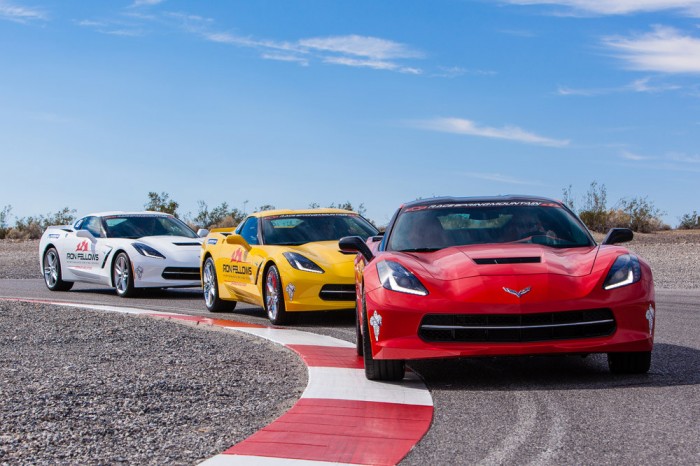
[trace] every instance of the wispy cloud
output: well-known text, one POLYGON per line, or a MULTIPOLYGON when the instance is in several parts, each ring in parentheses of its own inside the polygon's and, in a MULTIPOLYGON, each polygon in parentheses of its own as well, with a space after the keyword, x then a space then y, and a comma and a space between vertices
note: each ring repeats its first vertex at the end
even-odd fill
POLYGON ((17 5, 4 0, 0 0, 0 19, 12 21, 20 23, 27 23, 31 21, 44 20, 49 19, 46 13, 43 9, 21 6, 17 5))
POLYGON ((429 120, 422 120, 411 122, 409 124, 420 129, 464 135, 506 140, 523 143, 554 147, 564 147, 569 145, 570 141, 550 138, 538 135, 515 126, 506 126, 501 128, 481 126, 471 120, 456 118, 436 118, 429 120))
POLYGON ((616 87, 602 88, 574 88, 563 86, 559 86, 556 93, 563 96, 595 96, 612 94, 617 93, 657 93, 678 90, 682 87, 674 84, 665 84, 663 83, 655 84, 652 77, 645 77, 633 81, 625 85, 616 87))
POLYGON ((669 73, 690 73, 695 74, 700 73, 700 38, 684 34, 674 28, 661 26, 655 26, 652 32, 631 37, 616 36, 604 38, 603 43, 617 54, 631 69, 669 73))
POLYGON ((166 0, 134 0, 134 1, 131 6, 136 8, 141 7, 145 7, 157 5, 162 3, 166 0))
POLYGON ((700 15, 700 0, 501 0, 505 3, 520 5, 547 5, 561 7, 568 9, 574 12, 602 15, 618 15, 675 10, 692 16, 696 16, 700 15))
POLYGON ((103 21, 93 20, 80 20, 75 23, 80 26, 91 29, 96 32, 103 34, 130 37, 139 37, 145 35, 145 31, 140 27, 122 22, 103 21))
POLYGON ((624 151, 620 153, 620 157, 626 160, 635 161, 641 161, 654 159, 654 157, 646 156, 638 154, 628 151, 624 151))
POLYGON ((536 181, 516 178, 511 176, 505 175, 498 173, 467 172, 462 175, 472 178, 495 182, 499 183, 517 185, 526 185, 539 186, 543 184, 536 181))

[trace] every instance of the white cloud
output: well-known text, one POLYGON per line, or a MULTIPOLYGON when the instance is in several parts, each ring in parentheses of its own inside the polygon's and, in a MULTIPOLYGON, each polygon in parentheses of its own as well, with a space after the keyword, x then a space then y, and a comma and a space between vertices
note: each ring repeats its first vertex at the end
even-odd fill
POLYGON ((623 151, 620 155, 623 159, 634 161, 639 161, 650 160, 654 158, 655 157, 645 156, 641 155, 627 151, 623 151))
POLYGON ((423 57, 421 53, 411 49, 403 44, 382 38, 354 35, 340 36, 322 37, 303 39, 298 42, 301 47, 316 50, 327 53, 335 53, 347 56, 365 57, 372 60, 381 61, 400 58, 418 58, 423 57))
POLYGON ((605 38, 603 42, 633 69, 669 73, 700 73, 700 38, 685 35, 674 28, 660 26, 656 26, 652 32, 645 34, 627 38, 618 36, 605 38))
POLYGON ((301 56, 288 54, 278 53, 264 53, 260 56, 264 59, 289 62, 294 62, 298 63, 303 66, 309 66, 309 61, 301 56))
POLYGON ((412 125, 422 129, 457 134, 507 140, 524 143, 554 147, 563 147, 569 144, 570 140, 559 140, 538 135, 524 130, 515 126, 507 126, 500 128, 481 126, 470 120, 455 118, 436 118, 431 120, 424 120, 412 123, 412 125))
POLYGON ((618 15, 649 12, 653 12, 669 10, 677 10, 693 16, 700 16, 700 0, 501 0, 507 3, 521 5, 548 5, 565 7, 580 12, 604 15, 618 15))
POLYGON ((134 1, 131 6, 134 7, 153 6, 164 2, 166 0, 134 0, 134 1))
POLYGON ((625 85, 607 88, 572 88, 563 86, 559 86, 556 93, 563 96, 577 95, 578 96, 594 96, 618 93, 634 92, 639 93, 655 93, 678 90, 681 89, 681 86, 661 83, 656 85, 651 77, 645 77, 633 81, 625 85))
POLYGON ((47 20, 48 18, 46 13, 42 10, 35 8, 20 6, 11 3, 4 0, 0 0, 0 19, 3 19, 21 23, 25 23, 36 20, 47 20))
POLYGON ((519 179, 514 177, 497 173, 466 172, 464 175, 473 178, 507 184, 522 185, 541 185, 541 183, 530 180, 519 179))

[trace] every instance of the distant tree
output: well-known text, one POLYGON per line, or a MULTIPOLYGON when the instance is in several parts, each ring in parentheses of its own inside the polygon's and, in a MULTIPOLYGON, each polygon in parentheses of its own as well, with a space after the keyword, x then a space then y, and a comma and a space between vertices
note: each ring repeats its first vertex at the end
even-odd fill
POLYGON ((246 215, 236 208, 231 209, 228 204, 224 202, 218 206, 209 210, 207 204, 203 201, 198 201, 199 209, 197 216, 195 216, 192 222, 198 227, 210 229, 211 228, 223 228, 238 225, 246 215))
POLYGON ((273 205, 267 204, 264 204, 256 209, 256 212, 266 211, 270 210, 274 210, 277 208, 273 205))
POLYGON ((626 214, 629 219, 629 223, 628 227, 637 232, 647 233, 669 228, 663 222, 661 218, 665 213, 659 209, 646 197, 638 197, 629 199, 623 199, 619 201, 619 209, 626 214))
POLYGON ((4 239, 8 232, 9 228, 9 219, 11 214, 12 206, 7 204, 0 212, 0 239, 4 239))
POLYGON ((170 198, 169 193, 162 192, 160 195, 155 192, 149 192, 148 195, 149 200, 144 206, 145 210, 168 213, 178 217, 177 210, 180 204, 170 198))
POLYGON ((700 229, 700 218, 698 215, 697 211, 694 210, 692 214, 685 214, 679 218, 679 222, 678 229, 700 229))
POLYGON ((66 207, 52 214, 25 217, 17 219, 14 227, 9 229, 6 234, 6 237, 12 239, 39 239, 48 226, 57 225, 67 225, 74 222, 76 210, 66 207))
POLYGON ((564 204, 565 205, 570 209, 575 212, 575 204, 572 193, 572 185, 570 185, 566 188, 563 188, 562 192, 563 196, 562 200, 564 204))
POLYGON ((597 181, 593 181, 590 186, 586 195, 583 209, 579 212, 579 216, 584 223, 592 230, 600 232, 605 232, 608 227, 607 191, 604 184, 599 185, 597 181))
POLYGON ((320 208, 320 204, 315 202, 313 202, 308 205, 308 207, 311 209, 315 209, 320 208))
POLYGON ((332 208, 336 208, 346 210, 354 211, 358 213, 363 216, 366 212, 366 209, 363 203, 360 203, 356 210, 350 201, 347 201, 343 203, 334 204, 336 203, 332 203, 327 207, 332 208))

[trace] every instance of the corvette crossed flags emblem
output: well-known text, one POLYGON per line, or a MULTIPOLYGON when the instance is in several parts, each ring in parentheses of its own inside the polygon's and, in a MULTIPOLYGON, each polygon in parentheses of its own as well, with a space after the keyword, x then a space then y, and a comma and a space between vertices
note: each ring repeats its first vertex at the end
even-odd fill
POLYGON ((531 291, 531 287, 527 287, 519 291, 514 290, 503 286, 503 290, 510 294, 511 294, 519 298, 520 298, 525 294, 531 291))

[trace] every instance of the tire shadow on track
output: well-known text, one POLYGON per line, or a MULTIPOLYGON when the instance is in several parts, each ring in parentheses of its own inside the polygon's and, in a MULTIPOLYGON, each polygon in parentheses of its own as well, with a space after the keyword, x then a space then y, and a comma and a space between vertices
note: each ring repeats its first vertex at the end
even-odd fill
POLYGON ((412 362, 411 367, 423 377, 430 390, 489 391, 555 390, 591 390, 624 387, 665 387, 687 385, 700 385, 700 350, 671 344, 655 343, 651 368, 648 374, 638 375, 617 375, 609 373, 605 355, 591 355, 585 358, 578 356, 526 356, 470 358, 446 360, 427 360, 412 362))

